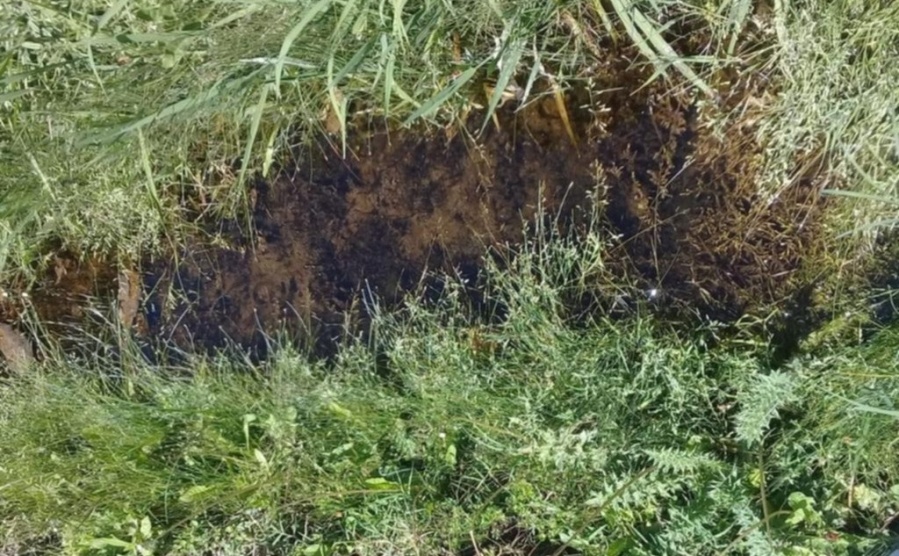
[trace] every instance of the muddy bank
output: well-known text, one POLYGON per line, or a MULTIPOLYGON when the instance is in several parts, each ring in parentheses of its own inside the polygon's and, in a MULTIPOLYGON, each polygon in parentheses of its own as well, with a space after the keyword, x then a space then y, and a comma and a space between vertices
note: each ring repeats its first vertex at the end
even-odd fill
MULTIPOLYGON (((550 93, 524 107, 505 106, 480 137, 481 116, 473 113, 466 127, 449 134, 444 131, 353 130, 346 159, 328 137, 296 157, 298 162, 271 182, 257 182, 253 188, 255 238, 232 237, 232 248, 192 245, 179 258, 180 264, 157 266, 148 275, 147 317, 150 331, 192 345, 217 346, 230 342, 261 347, 266 334, 281 330, 301 336, 309 330, 338 335, 348 311, 358 311, 369 294, 389 304, 420 283, 426 271, 459 272, 472 277, 489 248, 520 242, 525 222, 532 222, 541 210, 564 224, 590 210, 590 198, 599 199, 607 231, 618 238, 609 260, 625 280, 664 293, 665 307, 729 321, 754 308, 793 302, 810 283, 799 273, 802 257, 816 248, 820 223, 819 184, 810 176, 776 199, 761 199, 755 194, 762 147, 756 143, 750 104, 741 118, 713 128, 706 110, 730 110, 760 93, 748 84, 713 109, 652 87, 631 94, 611 82, 569 92, 562 107, 550 93), (165 299, 182 300, 166 309, 165 299)), ((614 79, 637 70, 617 68, 614 79)))
MULTIPOLYGON (((427 271, 460 272, 473 277, 489 247, 521 241, 524 223, 535 220, 539 206, 549 214, 566 213, 586 205, 586 194, 596 188, 595 171, 571 144, 555 114, 544 104, 532 109, 542 117, 530 126, 522 118, 504 117, 501 130, 490 130, 480 142, 461 132, 452 137, 380 131, 354 138, 351 154, 344 160, 323 141, 317 151, 303 154, 304 162, 271 183, 257 183, 253 192, 255 237, 247 243, 234 236, 235 249, 188 248, 180 267, 169 266, 159 273, 162 292, 174 287, 188 302, 178 309, 187 313, 179 331, 170 331, 204 345, 218 345, 231 339, 243 344, 259 342, 259 330, 306 330, 343 324, 345 314, 371 296, 389 304, 420 283, 427 271)), ((170 314, 157 322, 172 322, 170 314)))
MULTIPOLYGON (((1 302, 2 320, 14 321, 28 306, 59 331, 99 314, 84 308, 106 305, 105 316, 127 316, 139 335, 189 348, 219 347, 231 343, 263 349, 269 334, 283 331, 296 338, 339 336, 348 314, 364 317, 366 300, 375 297, 388 306, 419 283, 428 272, 455 272, 474 279, 488 250, 522 241, 524 226, 542 214, 567 227, 591 211, 591 199, 598 200, 603 224, 616 241, 606 260, 623 281, 661 294, 660 310, 732 321, 747 311, 804 305, 816 278, 800 262, 820 249, 821 183, 812 171, 777 198, 763 199, 756 193, 763 152, 754 127, 765 91, 763 83, 745 82, 719 86, 723 96, 714 103, 675 93, 664 83, 638 88, 650 75, 615 56, 592 67, 590 80, 558 97, 549 89, 522 106, 508 101, 481 133, 483 114, 474 109, 464 124, 445 129, 405 130, 358 125, 350 129, 346 158, 332 135, 303 148, 271 181, 258 181, 251 186, 253 237, 247 237, 238 223, 227 224, 217 243, 198 238, 169 260, 142 264, 120 269, 92 261, 77 263, 61 254, 27 302, 1 302)), ((210 232, 221 231, 221 222, 208 224, 210 232)))

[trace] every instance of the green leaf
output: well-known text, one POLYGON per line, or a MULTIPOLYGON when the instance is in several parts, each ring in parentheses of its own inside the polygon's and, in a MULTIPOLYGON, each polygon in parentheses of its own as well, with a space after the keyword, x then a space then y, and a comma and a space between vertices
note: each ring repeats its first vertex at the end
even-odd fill
POLYGON ((516 71, 520 59, 524 51, 525 45, 524 41, 519 39, 514 41, 507 47, 503 53, 500 73, 496 83, 495 88, 489 100, 484 122, 481 128, 480 132, 484 131, 489 123, 505 91, 516 71))
POLYGON ((450 466, 455 466, 457 462, 457 450, 455 444, 450 444, 447 448, 444 458, 445 463, 450 466))
POLYGON ((331 0, 318 0, 306 11, 298 23, 288 32, 283 41, 274 70, 274 82, 276 95, 280 96, 280 84, 285 60, 290 49, 303 30, 317 17, 331 6, 331 0))
POLYGON ((625 551, 632 545, 630 538, 626 537, 622 537, 614 541, 609 547, 606 552, 606 556, 618 556, 625 553, 625 551))
POLYGON ((183 503, 190 503, 198 499, 204 494, 212 489, 212 487, 205 485, 194 485, 183 492, 179 497, 179 501, 183 503))
POLYGON ((335 415, 344 418, 349 419, 353 416, 351 412, 347 409, 341 406, 335 402, 332 402, 327 405, 329 411, 330 411, 335 415))
POLYGON ((312 544, 307 546, 302 549, 302 553, 306 556, 317 556, 322 554, 323 548, 321 544, 312 544))
POLYGON ((375 478, 366 479, 365 483, 368 487, 374 490, 388 490, 392 491, 395 490, 399 490, 399 484, 396 483, 383 478, 384 477, 375 477, 375 478))
POLYGON ((822 523, 822 519, 815 507, 815 500, 801 492, 792 492, 788 497, 788 503, 792 511, 786 521, 791 525, 796 526, 803 523, 810 525, 817 525, 822 523))
POLYGON ((477 71, 481 68, 481 64, 467 69, 450 84, 418 108, 404 121, 403 125, 407 126, 416 120, 422 117, 428 116, 436 111, 463 86, 470 81, 477 71))
POLYGON ((91 540, 87 545, 92 549, 101 550, 109 548, 121 548, 129 551, 133 551, 135 547, 134 543, 133 543, 110 537, 111 538, 96 538, 91 540))
POLYGON ((143 539, 147 539, 151 537, 152 531, 152 525, 151 521, 149 517, 146 516, 141 519, 139 530, 141 535, 143 539))
POLYGON ((262 451, 258 449, 254 449, 254 456, 257 461, 266 471, 269 467, 269 463, 262 451))
POLYGON ((800 382, 794 375, 778 371, 765 375, 759 374, 746 389, 738 394, 738 400, 740 404, 740 410, 736 417, 736 433, 738 439, 750 445, 756 444, 764 437, 770 424, 778 415, 780 409, 796 400, 800 382))

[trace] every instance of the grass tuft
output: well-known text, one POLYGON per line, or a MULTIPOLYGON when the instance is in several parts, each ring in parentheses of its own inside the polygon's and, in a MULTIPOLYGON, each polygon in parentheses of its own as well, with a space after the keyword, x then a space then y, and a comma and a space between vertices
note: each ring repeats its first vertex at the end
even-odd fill
POLYGON ((839 351, 796 359, 787 373, 769 373, 765 352, 714 340, 714 328, 684 335, 639 313, 625 320, 592 319, 587 323, 566 309, 577 295, 602 295, 604 242, 599 235, 584 243, 556 235, 548 241, 530 241, 509 266, 488 269, 489 299, 506 312, 500 322, 480 321, 466 300, 464 284, 450 279, 444 296, 431 303, 411 298, 402 313, 376 315, 372 342, 344 344, 333 363, 314 362, 284 346, 261 366, 222 357, 194 357, 181 369, 141 366, 125 375, 115 367, 56 362, 1 388, 0 475, 3 520, 17 523, 15 542, 26 543, 51 530, 59 532, 59 549, 74 552, 189 553, 209 544, 233 554, 256 550, 311 554, 456 553, 487 543, 511 524, 539 541, 593 555, 625 547, 633 554, 685 553, 702 554, 766 550, 813 553, 826 543, 840 554, 867 541, 843 532, 838 543, 830 535, 850 521, 873 536, 890 506, 899 475, 899 462, 889 455, 897 421, 881 414, 855 412, 845 398, 883 408, 899 370, 893 358, 873 359, 892 333, 864 352, 839 351), (791 418, 801 406, 804 419, 791 418))

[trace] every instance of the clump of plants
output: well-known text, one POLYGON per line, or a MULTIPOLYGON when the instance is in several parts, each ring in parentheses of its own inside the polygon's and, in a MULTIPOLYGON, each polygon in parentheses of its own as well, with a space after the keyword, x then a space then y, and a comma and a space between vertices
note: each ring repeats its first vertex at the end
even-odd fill
POLYGON ((10 546, 28 546, 50 536, 51 551, 65 553, 192 553, 208 546, 225 555, 263 549, 286 554, 436 554, 486 550, 515 531, 522 555, 540 545, 551 553, 846 554, 878 540, 899 504, 899 463, 890 447, 899 424, 889 403, 899 382, 899 363, 885 348, 893 334, 887 330, 868 346, 800 356, 781 369, 768 368, 765 348, 721 339, 715 324, 685 332, 652 319, 639 305, 626 317, 573 314, 571 299, 610 295, 602 237, 592 233, 584 241, 552 234, 551 241, 530 241, 515 259, 486 270, 487 298, 497 312, 490 320, 472 308, 463 283, 449 278, 439 300, 411 297, 401 313, 376 313, 370 339, 346 342, 331 362, 315 361, 284 346, 267 362, 256 365, 231 358, 194 356, 178 369, 138 362, 117 365, 56 360, 1 387, 0 513, 10 546))
MULTIPOLYGON (((573 141, 565 93, 573 83, 588 84, 608 49, 633 54, 621 63, 650 66, 649 80, 668 80, 672 97, 695 99, 687 114, 727 139, 755 145, 750 167, 762 177, 731 208, 744 216, 733 222, 705 212, 708 229, 726 239, 727 264, 772 255, 751 247, 758 215, 775 206, 787 221, 768 230, 792 261, 802 259, 831 314, 843 316, 774 355, 771 346, 784 344, 761 327, 704 320, 669 322, 649 307, 664 298, 624 283, 607 262, 610 240, 594 228, 576 237, 541 228, 509 256, 488 260, 478 304, 463 281, 449 275, 439 296, 412 295, 397 313, 376 308, 366 333, 350 328, 332 359, 315 358, 274 337, 269 359, 255 363, 235 350, 214 355, 183 354, 151 362, 127 333, 89 359, 47 347, 42 361, 0 383, 0 552, 12 554, 553 554, 854 554, 889 546, 899 513, 897 329, 873 327, 856 308, 864 302, 840 297, 847 283, 855 289, 870 246, 894 222, 897 164, 895 66, 899 9, 891 2, 638 1, 614 0, 412 2, 361 0, 296 2, 10 2, 0 8, 0 280, 22 291, 47 273, 57 252, 132 262, 181 247, 231 217, 248 216, 251 177, 270 178, 297 152, 298 138, 317 134, 343 157, 352 125, 429 123, 457 131, 472 113, 489 125, 496 109, 507 100, 525 104, 539 94, 551 99, 573 141), (807 228, 805 205, 825 210, 814 253, 792 248, 788 240, 807 228), (819 205, 822 187, 843 198, 819 205), (747 91, 729 107, 727 91, 747 91), (808 196, 790 197, 797 183, 808 196)), ((670 177, 661 172, 651 179, 663 194, 670 177)), ((670 143, 671 169, 682 152, 670 143)), ((695 198, 709 193, 697 179, 695 198)))

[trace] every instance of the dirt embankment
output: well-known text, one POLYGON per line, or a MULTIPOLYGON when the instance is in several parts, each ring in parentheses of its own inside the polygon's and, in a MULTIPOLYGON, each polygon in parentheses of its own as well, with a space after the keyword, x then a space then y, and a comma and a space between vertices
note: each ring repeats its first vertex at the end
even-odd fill
MULTIPOLYGON (((563 111, 551 94, 522 107, 505 106, 481 136, 474 138, 483 120, 472 115, 467 129, 452 134, 355 130, 345 160, 325 141, 303 155, 298 164, 272 182, 256 184, 254 219, 257 235, 253 243, 240 249, 191 249, 181 268, 167 267, 163 283, 180 290, 189 301, 159 323, 180 321, 181 336, 205 345, 226 343, 261 344, 261 330, 339 327, 347 310, 357 306, 369 292, 389 302, 419 283, 425 270, 474 272, 487 248, 521 241, 523 224, 537 217, 538 207, 565 222, 595 194, 606 204, 603 214, 610 232, 621 237, 610 258, 628 276, 664 293, 666 304, 698 310, 724 319, 736 317, 749 308, 786 302, 806 285, 796 278, 803 254, 814 248, 819 226, 818 183, 803 180, 775 200, 760 199, 755 192, 762 150, 755 140, 751 111, 718 129, 708 125, 697 103, 663 93, 660 86, 628 94, 619 80, 634 83, 640 75, 609 71, 609 82, 568 93, 563 111)), ((728 103, 745 103, 757 92, 744 85, 728 103)))
MULTIPOLYGON (((774 199, 761 199, 756 192, 762 152, 752 123, 765 89, 754 83, 732 84, 715 107, 671 92, 664 83, 638 88, 648 75, 620 61, 594 67, 590 85, 568 91, 562 106, 550 92, 520 107, 509 101, 479 136, 483 116, 474 111, 465 128, 429 132, 352 129, 345 159, 326 137, 296 157, 296 163, 272 181, 253 185, 255 238, 235 240, 231 249, 195 242, 173 262, 145 265, 141 309, 136 326, 141 333, 175 339, 178 343, 217 347, 230 341, 259 347, 265 343, 262 331, 323 329, 326 335, 369 292, 389 302, 418 283, 426 270, 456 270, 473 274, 488 247, 521 241, 523 223, 536 218, 539 207, 564 222, 594 194, 605 203, 603 214, 610 232, 621 237, 609 258, 624 274, 664 293, 666 303, 732 319, 751 307, 783 303, 808 284, 797 278, 803 254, 815 249, 819 228, 819 184, 809 177, 774 199), (738 109, 742 116, 712 126, 716 112, 738 109)), ((64 269, 37 289, 38 312, 52 320, 77 319, 90 276, 96 296, 116 297, 115 271, 103 273, 91 267, 73 268, 64 269)))

